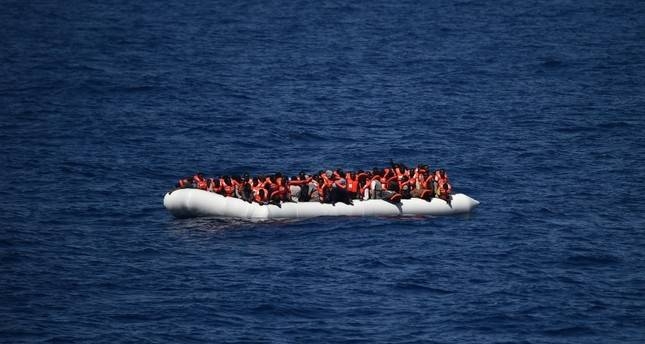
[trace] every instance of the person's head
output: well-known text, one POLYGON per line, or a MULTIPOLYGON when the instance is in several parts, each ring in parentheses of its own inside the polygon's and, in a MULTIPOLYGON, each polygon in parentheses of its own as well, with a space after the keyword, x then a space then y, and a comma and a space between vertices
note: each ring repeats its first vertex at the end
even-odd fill
POLYGON ((299 178, 304 179, 305 177, 305 172, 301 170, 298 175, 299 178))
POLYGON ((331 178, 333 176, 333 172, 331 170, 327 170, 325 173, 325 174, 327 178, 331 178))

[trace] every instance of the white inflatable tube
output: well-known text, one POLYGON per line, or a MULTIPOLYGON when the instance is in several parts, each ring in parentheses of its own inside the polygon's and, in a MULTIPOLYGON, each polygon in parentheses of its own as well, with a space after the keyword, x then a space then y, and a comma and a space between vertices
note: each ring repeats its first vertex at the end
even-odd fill
POLYGON ((469 212, 479 205, 478 201, 464 194, 456 194, 452 196, 451 205, 440 199, 434 199, 430 202, 417 198, 405 199, 396 205, 383 200, 353 200, 353 206, 338 202, 334 205, 315 202, 284 203, 279 207, 275 205, 260 205, 256 203, 249 203, 239 199, 197 189, 180 189, 165 194, 164 206, 175 217, 182 218, 206 216, 251 219, 280 219, 307 218, 321 216, 404 216, 427 215, 449 215, 469 212))

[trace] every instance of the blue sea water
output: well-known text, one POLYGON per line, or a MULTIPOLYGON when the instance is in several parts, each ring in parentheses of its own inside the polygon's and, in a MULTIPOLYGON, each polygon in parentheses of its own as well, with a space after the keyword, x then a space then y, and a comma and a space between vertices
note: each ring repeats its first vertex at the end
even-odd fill
POLYGON ((645 343, 645 115, 645 4, 641 1, 258 1, 133 2, 123 1, 2 1, 0 21, 0 343, 645 343), (206 219, 173 219, 162 206, 162 196, 180 177, 201 171, 207 174, 316 171, 322 168, 363 169, 386 165, 390 158, 410 164, 421 162, 447 169, 455 189, 483 202, 469 216, 404 218, 328 218, 260 223, 206 219))

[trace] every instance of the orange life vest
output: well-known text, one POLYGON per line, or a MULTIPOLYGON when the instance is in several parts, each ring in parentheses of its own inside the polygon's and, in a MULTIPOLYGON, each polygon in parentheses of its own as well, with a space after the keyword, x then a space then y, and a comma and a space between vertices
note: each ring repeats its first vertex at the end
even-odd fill
POLYGON ((347 173, 345 178, 347 182, 347 184, 346 188, 348 192, 356 193, 358 190, 358 176, 354 176, 356 177, 353 179, 351 178, 351 174, 349 173, 347 173))
POLYGON ((230 183, 228 183, 226 182, 224 178, 220 179, 220 185, 223 190, 225 195, 231 197, 233 197, 232 196, 234 192, 234 182, 232 179, 230 183))

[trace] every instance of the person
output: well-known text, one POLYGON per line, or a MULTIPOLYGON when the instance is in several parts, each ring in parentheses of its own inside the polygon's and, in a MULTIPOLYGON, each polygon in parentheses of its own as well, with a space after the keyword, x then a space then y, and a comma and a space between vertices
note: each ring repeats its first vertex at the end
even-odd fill
POLYGON ((450 207, 451 205, 451 194, 452 188, 450 184, 447 180, 448 179, 442 179, 437 183, 436 192, 436 197, 441 199, 445 201, 450 207))
POLYGON ((253 188, 251 182, 251 181, 248 177, 248 175, 244 175, 241 180, 241 181, 238 185, 238 192, 239 196, 241 199, 250 203, 253 201, 253 188))
POLYGON ((310 182, 309 185, 309 191, 310 189, 309 197, 309 202, 321 202, 322 204, 322 199, 320 195, 321 189, 318 177, 313 177, 310 182))
POLYGON ((291 202, 289 194, 289 189, 285 180, 281 173, 276 173, 272 179, 271 178, 272 183, 272 187, 269 198, 270 203, 275 205, 279 207, 281 206, 281 202, 291 202))
POLYGON ((254 197, 253 201, 261 205, 264 205, 268 203, 268 193, 266 189, 262 188, 257 188, 254 192, 254 197))
POLYGON ((408 199, 412 198, 411 189, 413 185, 414 184, 411 184, 409 179, 407 175, 403 175, 400 177, 399 184, 399 195, 400 193, 402 199, 408 199))
POLYGON ((383 189, 381 181, 381 172, 377 170, 374 171, 371 180, 369 184, 369 199, 382 199, 383 197, 383 189))
POLYGON ((429 175, 422 183, 422 191, 420 197, 421 198, 426 200, 429 201, 433 198, 436 192, 436 183, 435 183, 433 175, 429 175))
POLYGON ((312 179, 307 175, 306 175, 304 171, 300 171, 298 176, 292 178, 289 182, 290 191, 292 196, 292 200, 300 202, 305 202, 309 201, 311 192, 310 191, 310 184, 312 179))
POLYGON ((318 191, 320 199, 322 203, 330 203, 330 195, 332 187, 334 184, 334 174, 330 169, 320 174, 320 178, 319 182, 320 186, 318 191))
POLYGON ((225 196, 230 197, 234 197, 235 187, 237 183, 232 179, 228 176, 224 176, 220 178, 221 191, 220 193, 225 196))
POLYGON ((350 205, 354 205, 346 189, 346 181, 343 177, 333 184, 329 192, 329 202, 333 205, 340 202, 350 205))
POLYGON ((202 173, 200 172, 198 172, 193 178, 194 183, 198 189, 205 190, 207 189, 207 182, 202 173))
POLYGON ((359 187, 359 180, 357 174, 353 172, 347 172, 345 176, 346 182, 347 180, 347 185, 346 189, 349 197, 351 199, 356 199, 358 195, 359 187))

